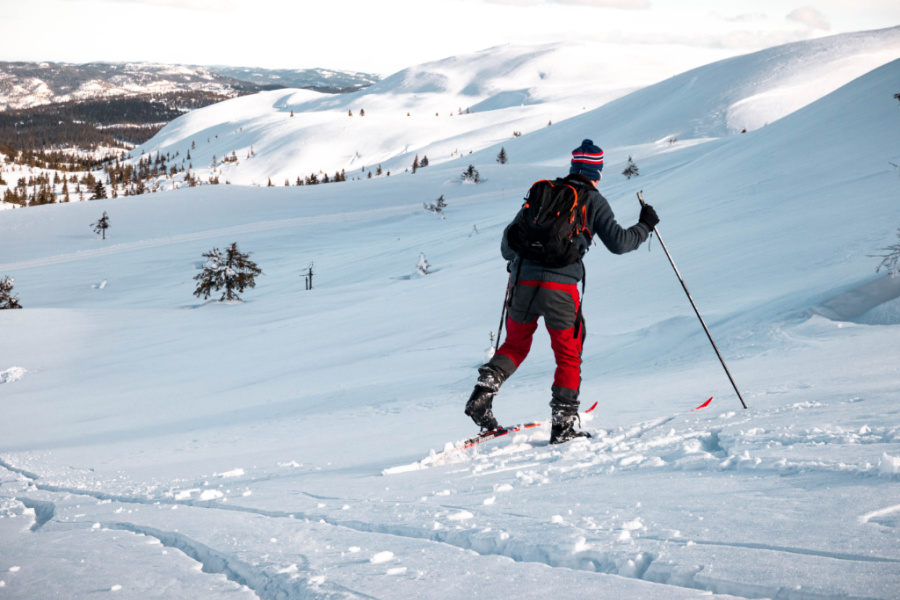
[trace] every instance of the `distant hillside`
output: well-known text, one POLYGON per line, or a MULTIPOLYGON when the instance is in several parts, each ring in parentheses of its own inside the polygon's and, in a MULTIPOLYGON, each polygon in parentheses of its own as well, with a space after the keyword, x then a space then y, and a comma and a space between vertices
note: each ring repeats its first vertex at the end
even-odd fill
POLYGON ((270 89, 289 87, 312 89, 331 93, 359 89, 378 81, 377 76, 319 69, 293 70, 273 70, 228 66, 211 67, 142 63, 91 63, 78 65, 64 63, 0 62, 0 110, 28 108, 44 104, 169 93, 198 92, 228 97, 270 89))
POLYGON ((380 80, 379 76, 371 74, 320 69, 264 69, 244 67, 211 66, 206 68, 216 73, 268 89, 291 88, 309 89, 325 93, 344 93, 356 91, 374 84, 380 80))
POLYGON ((168 122, 186 112, 238 96, 285 87, 306 88, 328 93, 335 93, 358 90, 377 81, 377 76, 317 69, 283 70, 134 63, 123 64, 93 63, 78 65, 57 63, 0 62, 0 148, 9 153, 13 150, 46 149, 59 146, 92 149, 98 146, 129 147, 147 141, 168 122))
POLYGON ((636 158, 673 144, 688 145, 760 129, 800 109, 900 55, 900 27, 841 35, 789 44, 705 65, 662 81, 648 81, 640 75, 654 72, 637 60, 626 65, 576 60, 580 56, 599 56, 596 46, 566 43, 537 46, 502 46, 407 68, 353 94, 325 95, 309 91, 279 90, 231 100, 191 113, 173 121, 131 155, 184 155, 189 147, 197 175, 206 180, 215 172, 231 183, 244 185, 293 182, 312 173, 345 172, 352 177, 377 176, 379 169, 396 174, 412 168, 413 162, 426 156, 432 166, 455 159, 462 163, 492 163, 503 147, 513 164, 567 163, 573 139, 591 136, 605 147, 620 147, 636 158), (211 163, 228 155, 241 158, 213 168, 211 163))

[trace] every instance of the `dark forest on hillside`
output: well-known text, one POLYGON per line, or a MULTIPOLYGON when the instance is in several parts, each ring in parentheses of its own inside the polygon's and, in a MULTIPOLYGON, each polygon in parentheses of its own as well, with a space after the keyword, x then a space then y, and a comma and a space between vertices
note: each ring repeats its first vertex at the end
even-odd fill
POLYGON ((222 101, 231 97, 208 92, 188 91, 171 93, 51 104, 24 109, 0 111, 0 152, 10 155, 15 151, 47 151, 62 147, 77 147, 83 149, 91 149, 101 145, 124 148, 128 145, 136 145, 147 141, 167 123, 186 112, 222 101))

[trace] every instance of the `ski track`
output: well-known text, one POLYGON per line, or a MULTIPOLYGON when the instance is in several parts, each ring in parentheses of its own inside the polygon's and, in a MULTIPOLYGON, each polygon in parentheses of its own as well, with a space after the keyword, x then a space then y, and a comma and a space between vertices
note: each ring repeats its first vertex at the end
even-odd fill
MULTIPOLYGON (((419 524, 383 523, 336 519, 323 514, 260 509, 219 502, 154 496, 138 497, 41 483, 39 476, 0 459, 0 466, 29 480, 31 488, 48 493, 82 495, 101 500, 128 504, 185 506, 202 510, 230 511, 275 519, 308 520, 367 534, 377 534, 449 545, 485 556, 503 556, 518 562, 540 563, 554 568, 580 569, 628 577, 663 584, 749 598, 766 597, 776 600, 794 600, 797 590, 717 579, 698 566, 675 565, 657 562, 657 555, 646 550, 590 549, 574 552, 554 544, 541 544, 472 530, 426 529, 419 524)), ((522 444, 510 443, 482 454, 477 451, 460 463, 473 477, 542 466, 561 475, 586 467, 609 465, 637 468, 648 449, 676 455, 674 462, 665 462, 667 468, 729 470, 745 465, 751 471, 790 474, 806 469, 852 476, 872 476, 878 470, 840 463, 833 465, 818 461, 794 462, 768 457, 764 463, 731 455, 721 439, 721 427, 710 422, 704 427, 647 435, 678 418, 679 414, 622 428, 585 445, 589 456, 570 465, 554 465, 561 457, 534 462, 536 453, 550 457, 546 446, 531 446, 532 437, 522 444), (708 457, 698 466, 693 461, 679 466, 678 457, 695 459, 693 454, 681 455, 676 450, 688 443, 697 444, 708 457)), ((224 575, 230 580, 250 588, 260 599, 289 598, 354 598, 369 597, 348 589, 311 587, 307 579, 270 574, 180 534, 131 523, 113 522, 106 527, 154 537, 166 546, 177 548, 201 564, 204 572, 224 575)), ((789 445, 809 443, 874 443, 894 441, 895 431, 870 431, 864 439, 845 430, 798 432, 755 428, 741 434, 741 441, 759 444, 774 440, 789 445)), ((899 559, 766 544, 692 539, 693 544, 865 563, 900 564, 899 559)), ((15 498, 36 512, 32 531, 37 532, 57 515, 54 503, 19 497, 15 498)), ((866 598, 803 590, 803 600, 862 600, 866 598)), ((872 511, 857 518, 862 524, 900 511, 900 504, 872 511)), ((643 535, 641 539, 684 547, 688 542, 643 535)), ((470 511, 471 507, 440 505, 448 511, 470 511)), ((303 492, 309 498, 335 500, 321 496, 303 492)))
MULTIPOLYGON (((88 496, 98 500, 143 505, 177 505, 206 510, 230 511, 276 519, 307 520, 355 531, 446 544, 484 556, 502 556, 518 562, 537 563, 556 568, 585 570, 628 577, 656 583, 748 598, 766 597, 775 600, 794 600, 797 590, 718 579, 704 575, 702 567, 690 567, 690 576, 686 576, 683 565, 659 564, 655 553, 646 551, 600 550, 571 551, 552 544, 539 544, 470 531, 446 530, 433 531, 410 525, 369 523, 355 520, 337 520, 321 514, 258 509, 214 502, 121 496, 102 492, 33 483, 34 487, 46 492, 88 496)), ((113 522, 104 524, 107 528, 127 531, 156 538, 165 546, 178 549, 202 565, 203 572, 225 575, 230 581, 249 587, 260 599, 292 598, 316 600, 326 598, 372 598, 367 595, 332 585, 333 591, 312 590, 307 579, 292 579, 281 574, 273 576, 177 532, 169 532, 131 523, 113 522)), ((826 558, 851 562, 874 563, 900 563, 898 559, 761 544, 692 540, 696 545, 718 546, 826 558)), ((864 596, 837 595, 804 590, 803 600, 874 600, 864 596)), ((32 501, 30 505, 40 516, 32 530, 37 531, 53 514, 53 503, 32 501)), ((642 539, 685 546, 686 542, 643 535, 642 539)), ((869 513, 869 518, 900 510, 900 505, 869 513)), ((455 510, 461 507, 446 506, 455 510)))
POLYGON ((170 236, 135 242, 111 245, 103 248, 87 250, 24 261, 0 264, 0 270, 5 272, 56 265, 74 261, 85 260, 114 255, 125 252, 205 240, 211 238, 230 237, 235 235, 346 222, 353 222, 371 219, 378 217, 412 214, 422 210, 417 204, 352 212, 266 221, 237 226, 211 229, 193 233, 170 236))
MULTIPOLYGON (((153 537, 166 547, 175 548, 200 564, 204 573, 224 575, 227 579, 250 589, 261 600, 281 600, 286 598, 300 600, 329 600, 363 598, 373 598, 371 596, 343 588, 333 583, 325 584, 331 589, 318 591, 312 587, 308 579, 301 577, 293 577, 286 573, 271 574, 228 555, 215 550, 178 532, 164 531, 150 527, 120 522, 104 524, 107 529, 123 530, 139 535, 153 537)), ((292 556, 302 562, 301 570, 308 570, 308 561, 304 556, 298 554, 292 556)))
POLYGON ((35 511, 35 522, 30 529, 33 532, 40 530, 43 526, 55 517, 56 511, 56 506, 53 502, 35 500, 25 497, 16 497, 16 500, 20 502, 27 507, 35 511))

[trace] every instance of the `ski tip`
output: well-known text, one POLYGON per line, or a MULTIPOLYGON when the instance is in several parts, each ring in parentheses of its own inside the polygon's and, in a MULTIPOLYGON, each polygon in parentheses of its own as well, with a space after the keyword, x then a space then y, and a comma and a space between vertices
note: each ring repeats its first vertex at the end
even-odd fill
POLYGON ((691 409, 691 412, 704 408, 708 406, 709 406, 713 399, 713 397, 710 397, 707 401, 700 405, 695 408, 691 409))
POLYGON ((593 411, 598 405, 598 402, 596 402, 586 410, 585 413, 589 413, 593 411))

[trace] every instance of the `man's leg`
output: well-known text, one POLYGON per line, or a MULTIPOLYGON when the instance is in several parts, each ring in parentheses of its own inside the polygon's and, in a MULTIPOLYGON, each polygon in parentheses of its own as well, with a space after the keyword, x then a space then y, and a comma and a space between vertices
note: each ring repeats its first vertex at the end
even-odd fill
POLYGON ((479 368, 479 379, 466 405, 465 414, 471 417, 482 429, 489 430, 497 428, 498 423, 492 412, 492 402, 502 383, 514 373, 527 356, 532 345, 533 335, 536 330, 538 316, 528 314, 538 288, 532 286, 519 284, 514 291, 510 304, 508 317, 506 323, 507 334, 506 339, 489 362, 479 368))
POLYGON ((561 443, 576 437, 591 437, 585 432, 575 430, 575 422, 578 416, 583 341, 585 333, 584 323, 577 323, 580 301, 576 285, 572 284, 558 284, 547 282, 542 290, 540 305, 546 323, 557 365, 552 388, 552 398, 550 404, 552 413, 551 444, 561 443))

